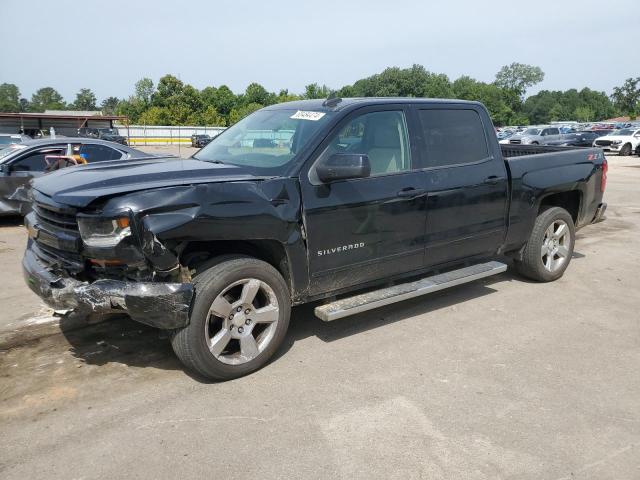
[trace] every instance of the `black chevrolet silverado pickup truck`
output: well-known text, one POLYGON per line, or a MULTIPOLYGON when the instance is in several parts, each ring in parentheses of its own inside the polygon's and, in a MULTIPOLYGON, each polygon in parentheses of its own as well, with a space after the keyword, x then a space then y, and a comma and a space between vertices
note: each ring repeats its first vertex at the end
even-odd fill
POLYGON ((318 300, 315 315, 328 321, 505 271, 506 265, 499 260, 510 255, 519 273, 536 281, 552 281, 562 276, 572 257, 576 229, 601 219, 607 205, 602 202, 608 164, 600 148, 586 148, 498 145, 487 110, 479 103, 451 100, 389 98, 333 99, 285 103, 264 108, 229 128, 191 158, 130 160, 63 170, 33 182, 33 211, 25 218, 30 237, 22 264, 27 285, 53 307, 88 313, 123 312, 140 322, 170 331, 173 349, 187 367, 211 379, 231 379, 263 367, 282 342, 289 323, 291 306, 318 300))

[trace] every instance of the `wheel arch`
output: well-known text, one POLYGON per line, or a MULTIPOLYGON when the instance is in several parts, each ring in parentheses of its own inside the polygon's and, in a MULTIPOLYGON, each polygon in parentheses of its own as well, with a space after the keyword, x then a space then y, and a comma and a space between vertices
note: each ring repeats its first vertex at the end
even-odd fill
POLYGON ((275 240, 243 240, 239 241, 221 240, 219 241, 192 241, 187 244, 180 255, 180 263, 189 268, 193 269, 219 256, 236 255, 244 255, 264 261, 274 267, 283 277, 292 297, 295 288, 290 259, 287 250, 283 244, 275 240))
POLYGON ((538 210, 538 214, 550 207, 560 207, 565 209, 571 216, 575 225, 578 224, 580 216, 582 199, 582 192, 578 189, 561 192, 551 193, 541 198, 538 210))

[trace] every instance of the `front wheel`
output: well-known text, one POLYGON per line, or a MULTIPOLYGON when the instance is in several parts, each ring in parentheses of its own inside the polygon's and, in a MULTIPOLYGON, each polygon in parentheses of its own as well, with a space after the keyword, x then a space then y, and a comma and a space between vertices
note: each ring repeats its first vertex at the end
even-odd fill
POLYGON ((187 367, 212 380, 228 380, 248 374, 264 366, 269 360, 283 341, 288 327, 290 314, 290 295, 285 281, 277 270, 265 262, 249 257, 223 257, 220 262, 197 274, 194 280, 195 298, 188 326, 175 332, 172 339, 172 346, 177 356, 187 367))
POLYGON ((627 143, 621 149, 619 153, 620 156, 627 156, 631 155, 632 149, 631 144, 627 143))
POLYGON ((575 229, 573 219, 565 209, 558 207, 551 207, 541 212, 536 219, 531 235, 524 249, 521 260, 514 261, 517 271, 524 276, 534 280, 545 282, 554 281, 563 275, 570 262, 573 252, 575 241, 575 229))

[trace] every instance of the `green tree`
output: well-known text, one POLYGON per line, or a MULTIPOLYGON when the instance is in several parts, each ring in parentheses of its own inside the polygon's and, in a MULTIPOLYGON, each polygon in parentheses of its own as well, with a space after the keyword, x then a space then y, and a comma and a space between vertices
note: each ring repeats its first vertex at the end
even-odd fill
POLYGON ((502 67, 495 77, 495 84, 501 88, 513 90, 518 96, 522 98, 526 92, 527 88, 537 84, 544 80, 544 73, 540 67, 524 64, 514 62, 514 63, 502 67))
POLYGON ((594 111, 590 107, 586 106, 580 106, 575 109, 573 117, 576 120, 580 122, 589 122, 595 120, 594 111))
POLYGON ((101 109, 104 115, 114 115, 119 104, 120 100, 116 97, 111 96, 103 100, 101 104, 101 109))
POLYGON ((149 105, 151 102, 152 96, 154 92, 154 85, 152 80, 148 78, 144 77, 135 83, 134 89, 136 90, 134 95, 137 100, 141 102, 145 105, 149 105))
POLYGON ((152 96, 152 102, 154 106, 167 106, 170 99, 182 93, 184 89, 184 83, 173 75, 168 74, 162 77, 161 77, 158 83, 157 89, 152 96))
POLYGON ((226 126, 226 119, 216 110, 214 106, 210 105, 209 104, 201 115, 201 121, 198 123, 208 126, 226 126))
POLYGON ((44 87, 36 91, 32 96, 30 103, 30 110, 34 112, 43 112, 46 110, 61 110, 66 108, 63 97, 53 87, 44 87))
POLYGON ((87 111, 96 110, 97 108, 96 104, 97 100, 95 95, 90 89, 86 88, 82 88, 76 95, 76 99, 70 106, 73 110, 87 111))
POLYGON ((18 88, 15 84, 4 83, 0 85, 0 112, 21 112, 20 96, 20 92, 18 88))
POLYGON ((232 109, 229 116, 229 125, 236 123, 243 118, 257 110, 263 108, 263 105, 255 103, 249 103, 249 104, 236 108, 232 109))
POLYGON ((264 105, 268 104, 269 93, 263 86, 259 84, 254 82, 247 86, 244 96, 244 100, 247 104, 254 103, 264 105))
POLYGON ((505 92, 494 84, 489 84, 478 81, 468 76, 464 76, 459 78, 452 83, 453 96, 460 99, 478 101, 482 102, 487 108, 491 116, 494 123, 499 126, 517 123, 516 120, 522 120, 519 118, 515 119, 515 113, 509 105, 509 99, 505 92))
POLYGON ((628 78, 621 87, 614 87, 613 93, 611 97, 615 105, 622 113, 633 117, 640 113, 640 77, 628 78))
POLYGON ((217 88, 212 86, 208 86, 201 90, 200 93, 202 103, 205 108, 208 106, 213 106, 215 109, 215 103, 217 88))
MULTIPOLYGON (((391 67, 378 74, 356 81, 353 86, 347 89, 349 94, 365 97, 376 96, 388 97, 392 96, 415 97, 430 97, 443 98, 452 96, 451 82, 445 74, 437 74, 427 71, 423 66, 415 64, 411 67, 403 69, 396 67, 391 67)), ((345 87, 339 91, 344 92, 345 87)))
POLYGON ((173 115, 168 108, 164 107, 151 106, 150 108, 141 113, 138 119, 138 123, 145 125, 172 125, 172 119, 173 115))
POLYGON ((276 98, 274 103, 281 103, 299 100, 303 99, 303 97, 298 95, 292 94, 286 89, 281 89, 276 98))
POLYGON ((218 112, 224 116, 228 116, 233 108, 237 105, 238 101, 237 96, 226 85, 222 85, 218 87, 213 96, 213 101, 212 105, 215 107, 218 112))
POLYGON ((305 91, 304 95, 303 95, 305 99, 325 99, 329 96, 331 92, 330 88, 325 85, 320 86, 318 83, 313 83, 305 86, 305 91))

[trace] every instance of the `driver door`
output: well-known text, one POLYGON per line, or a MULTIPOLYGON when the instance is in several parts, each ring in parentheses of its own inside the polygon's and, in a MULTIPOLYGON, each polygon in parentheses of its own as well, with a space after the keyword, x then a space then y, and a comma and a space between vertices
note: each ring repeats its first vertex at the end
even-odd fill
POLYGON ((357 110, 340 122, 319 148, 320 153, 306 175, 302 171, 301 182, 304 222, 307 238, 311 294, 319 294, 378 280, 419 269, 423 266, 426 219, 426 199, 424 173, 415 169, 410 141, 405 109, 401 106, 371 107, 357 110), (350 153, 367 155, 371 164, 371 175, 366 177, 322 183, 315 172, 315 165, 335 153, 350 153))

